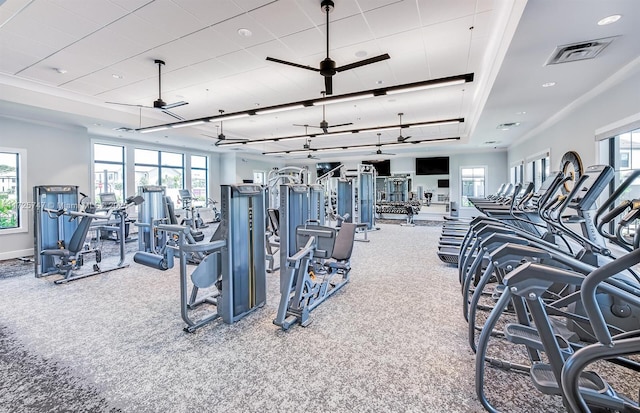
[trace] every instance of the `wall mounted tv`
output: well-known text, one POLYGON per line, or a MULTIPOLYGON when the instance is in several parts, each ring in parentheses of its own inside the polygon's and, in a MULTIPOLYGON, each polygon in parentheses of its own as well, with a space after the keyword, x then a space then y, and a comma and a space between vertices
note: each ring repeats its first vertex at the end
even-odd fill
POLYGON ((449 179, 438 179, 437 184, 438 188, 449 188, 449 179))
MULTIPOLYGON (((340 166, 342 164, 339 162, 321 162, 316 164, 316 167, 317 177, 320 177, 326 174, 330 171, 340 166)), ((338 173, 334 172, 334 176, 339 176, 339 171, 338 173)))
POLYGON ((388 159, 386 160, 370 160, 362 161, 362 165, 363 164, 373 165, 377 172, 377 176, 387 177, 391 175, 390 168, 390 160, 388 159))
POLYGON ((415 165, 416 175, 449 175, 449 157, 430 157, 428 158, 416 158, 415 165))

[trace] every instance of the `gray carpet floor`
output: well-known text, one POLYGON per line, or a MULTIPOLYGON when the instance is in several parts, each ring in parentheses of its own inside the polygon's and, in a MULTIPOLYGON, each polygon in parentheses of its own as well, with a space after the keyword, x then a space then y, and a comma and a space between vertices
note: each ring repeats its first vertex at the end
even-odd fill
MULTIPOLYGON (((474 392, 474 357, 467 343, 467 326, 461 314, 461 298, 456 269, 440 262, 435 253, 440 226, 407 226, 380 224, 381 230, 368 233, 369 243, 356 242, 352 258, 351 282, 311 313, 312 323, 306 328, 295 326, 286 333, 272 324, 279 300, 278 273, 268 274, 268 304, 231 326, 216 321, 193 334, 183 333, 179 309, 178 268, 163 272, 131 263, 131 267, 62 285, 53 285, 53 278, 35 279, 32 265, 15 261, 0 263, 0 381, 0 412, 273 412, 296 411, 340 412, 483 412, 474 392)), ((558 398, 541 398, 526 376, 512 373, 491 372, 488 394, 497 407, 509 412, 541 412, 564 411, 558 398)))

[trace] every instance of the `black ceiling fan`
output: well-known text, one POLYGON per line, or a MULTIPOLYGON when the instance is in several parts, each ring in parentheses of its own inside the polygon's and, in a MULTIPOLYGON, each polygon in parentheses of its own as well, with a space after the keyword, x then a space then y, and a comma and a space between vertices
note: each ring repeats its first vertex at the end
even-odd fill
POLYGON ((389 59, 391 57, 385 53, 385 54, 337 67, 335 62, 329 56, 329 13, 334 9, 334 2, 331 0, 321 0, 321 8, 326 15, 326 58, 319 63, 320 68, 315 68, 274 58, 268 57, 265 59, 267 60, 300 68, 318 72, 325 78, 325 91, 327 95, 332 95, 332 78, 335 73, 356 68, 373 63, 389 59))
POLYGON ((412 137, 410 136, 403 137, 402 132, 402 119, 403 113, 398 113, 399 118, 400 132, 399 137, 398 135, 397 141, 401 143, 404 142, 410 138, 412 137))
MULTIPOLYGON (((319 125, 319 126, 304 124, 305 125, 299 124, 295 124, 292 126, 304 126, 305 128, 305 135, 306 133, 306 128, 310 127, 322 129, 324 133, 328 133, 328 128, 331 128, 351 125, 354 123, 350 122, 346 123, 331 125, 330 126, 326 120, 325 106, 323 103, 322 108, 322 120, 319 125)), ((324 96, 325 92, 323 91, 322 93, 324 98, 324 96)))
POLYGON ((184 101, 175 102, 170 104, 165 103, 162 99, 161 94, 161 90, 162 84, 161 79, 161 67, 166 64, 163 60, 155 59, 154 63, 158 65, 158 99, 153 102, 153 106, 149 106, 114 102, 107 102, 105 103, 126 106, 134 106, 134 107, 159 109, 166 114, 175 118, 179 120, 186 120, 183 117, 168 110, 171 109, 188 104, 188 102, 184 101))
POLYGON ((376 155, 387 155, 394 156, 397 154, 384 152, 382 150, 382 146, 380 142, 380 138, 381 134, 379 133, 377 133, 378 139, 378 144, 376 145, 377 149, 375 152, 371 152, 371 154, 376 155))
MULTIPOLYGON (((230 138, 225 136, 223 130, 223 122, 221 119, 220 123, 219 128, 220 126, 220 131, 217 136, 208 135, 206 134, 201 134, 204 136, 215 138, 219 139, 218 140, 215 144, 215 146, 219 146, 220 142, 225 141, 247 141, 250 139, 244 138, 230 138)), ((218 110, 221 115, 224 113, 224 110, 218 110)), ((218 125, 216 125, 217 129, 218 125)))
POLYGON ((294 159, 321 159, 311 153, 317 150, 312 148, 311 147, 311 139, 307 139, 303 146, 303 149, 309 151, 307 155, 305 157, 301 157, 293 158, 294 159))

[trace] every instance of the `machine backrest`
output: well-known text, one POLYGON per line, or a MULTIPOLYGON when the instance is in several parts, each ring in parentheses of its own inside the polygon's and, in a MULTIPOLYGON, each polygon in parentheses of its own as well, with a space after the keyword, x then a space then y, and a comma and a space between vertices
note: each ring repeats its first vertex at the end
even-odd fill
POLYGON ((174 204, 173 202, 169 196, 165 196, 164 199, 166 211, 166 214, 169 219, 169 223, 173 225, 178 225, 177 217, 176 217, 174 204))
POLYGON ((279 236, 279 210, 270 208, 267 211, 271 228, 272 228, 274 235, 279 236))
MULTIPOLYGON (((86 239, 93 217, 83 216, 80 221, 70 240, 68 245, 67 250, 73 254, 75 254, 83 248, 85 239, 86 239)), ((89 209, 85 212, 90 213, 96 212, 92 209, 89 209)))
POLYGON ((333 251, 332 258, 341 261, 349 260, 351 256, 353 248, 356 229, 356 223, 348 223, 344 222, 341 227, 337 234, 333 251))

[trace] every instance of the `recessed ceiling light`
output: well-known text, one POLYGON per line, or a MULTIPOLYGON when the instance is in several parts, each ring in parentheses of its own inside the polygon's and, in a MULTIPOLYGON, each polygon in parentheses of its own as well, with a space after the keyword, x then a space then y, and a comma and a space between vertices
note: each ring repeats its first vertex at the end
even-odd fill
POLYGON ((365 57, 368 55, 366 51, 362 50, 355 52, 355 56, 360 58, 365 57))
POLYGON ((556 84, 556 82, 549 82, 542 84, 542 87, 546 87, 544 88, 555 86, 556 84))
POLYGON ((381 85, 385 82, 382 80, 377 80, 376 83, 377 85, 381 85))
POLYGON ((98 123, 93 123, 94 126, 102 126, 102 124, 98 123))
POLYGON ((57 73, 62 74, 68 73, 67 72, 67 70, 62 68, 56 68, 54 69, 57 73))
POLYGON ((526 114, 526 111, 520 111, 515 113, 517 114, 515 115, 522 115, 526 114))
POLYGON ((491 141, 486 141, 483 143, 488 144, 494 144, 499 142, 495 140, 489 140, 491 141))
POLYGON ((251 37, 252 35, 252 34, 251 30, 245 28, 241 28, 237 30, 238 35, 239 35, 242 37, 251 37))
POLYGON ((597 24, 601 26, 611 24, 617 22, 622 16, 617 14, 615 15, 611 15, 604 18, 598 21, 597 24))
POLYGON ((121 79, 124 77, 121 75, 117 74, 113 73, 115 74, 112 74, 112 77, 116 79, 121 79))

